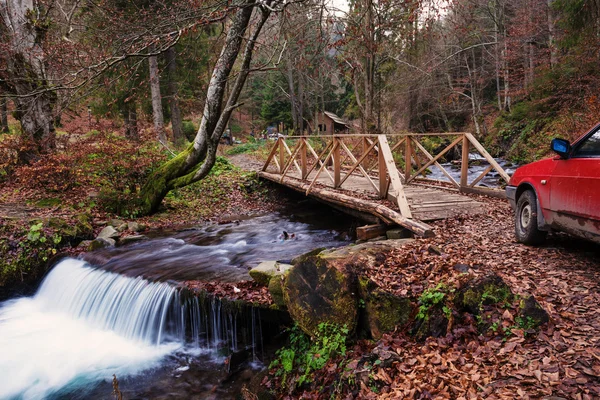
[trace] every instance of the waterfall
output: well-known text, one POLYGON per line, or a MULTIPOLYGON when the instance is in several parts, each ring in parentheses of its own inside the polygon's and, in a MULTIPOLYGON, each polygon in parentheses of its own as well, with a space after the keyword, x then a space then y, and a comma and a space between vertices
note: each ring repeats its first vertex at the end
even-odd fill
MULTIPOLYGON (((51 270, 34 296, 0 303, 0 399, 16 397, 27 399, 43 398, 59 389, 71 386, 80 386, 93 381, 110 379, 113 373, 120 377, 138 374, 143 370, 159 365, 166 355, 200 349, 237 349, 239 344, 254 345, 243 341, 244 337, 256 337, 239 330, 238 321, 253 320, 256 310, 227 307, 218 299, 203 298, 183 293, 178 287, 164 282, 151 282, 142 278, 133 278, 94 268, 82 260, 64 259, 51 270)), ((243 330, 254 331, 254 326, 245 326, 243 330)))

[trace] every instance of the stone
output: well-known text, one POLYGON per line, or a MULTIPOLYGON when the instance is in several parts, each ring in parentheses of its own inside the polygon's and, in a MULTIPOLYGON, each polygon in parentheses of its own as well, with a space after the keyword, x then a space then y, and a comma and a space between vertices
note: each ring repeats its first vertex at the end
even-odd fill
POLYGON ((548 313, 544 310, 534 297, 535 296, 530 295, 520 302, 520 307, 519 316, 523 319, 525 324, 530 328, 537 328, 546 323, 549 322, 549 317, 548 313))
POLYGON ((102 231, 98 234, 97 239, 118 239, 120 235, 119 234, 119 233, 114 227, 109 225, 102 229, 102 231))
POLYGON ((270 281, 272 277, 279 275, 283 275, 287 271, 293 267, 292 265, 280 263, 276 261, 264 261, 254 268, 249 271, 250 276, 259 284, 264 286, 268 286, 270 281))
POLYGON ((286 308, 286 305, 283 292, 282 284, 282 280, 281 276, 275 276, 270 279, 268 286, 268 289, 273 301, 275 308, 282 309, 286 308))
POLYGON ((109 221, 109 225, 114 226, 112 227, 116 228, 124 224, 126 224, 126 222, 118 219, 112 219, 109 221))
POLYGON ((507 302, 511 302, 513 298, 513 294, 508 285, 498 275, 493 274, 473 279, 463 284, 456 292, 454 299, 454 304, 459 311, 466 311, 472 314, 476 315, 480 312, 482 305, 489 305, 507 302))
POLYGON ((140 232, 140 225, 136 222, 128 222, 127 224, 127 228, 129 231, 136 232, 140 232))
POLYGON ((291 260, 290 264, 295 265, 312 256, 316 256, 326 249, 324 247, 320 247, 312 250, 308 252, 296 257, 291 260))
POLYGON ((85 240, 81 241, 77 247, 77 248, 86 250, 87 251, 92 242, 92 240, 85 240))
POLYGON ((400 228, 396 229, 392 229, 387 231, 386 234, 387 239, 400 239, 411 238, 412 234, 409 230, 400 228))
POLYGON ((148 239, 148 237, 144 235, 131 235, 129 236, 125 236, 120 238, 119 241, 119 245, 124 246, 122 245, 127 245, 133 243, 146 240, 148 239))
POLYGON ((116 230, 119 232, 123 232, 128 229, 128 224, 126 223, 124 223, 116 227, 116 230))
POLYGON ((469 270, 469 266, 465 264, 459 263, 458 263, 453 266, 453 268, 454 270, 461 273, 467 273, 469 270))
POLYGON ((313 337, 318 333, 318 327, 322 322, 346 327, 351 333, 355 331, 358 319, 356 278, 351 269, 345 267, 343 263, 338 263, 323 258, 319 255, 310 257, 300 262, 286 275, 283 286, 284 299, 287 305, 289 314, 303 331, 313 337))
POLYGON ((88 251, 92 251, 103 248, 107 247, 111 247, 115 246, 116 242, 114 239, 110 238, 98 238, 90 242, 88 249, 88 251))
POLYGON ((428 312, 425 318, 417 320, 412 332, 417 340, 424 340, 430 337, 438 337, 445 336, 447 332, 449 321, 446 317, 441 307, 433 307, 428 312))
POLYGON ((378 340, 386 333, 393 331, 396 326, 407 324, 409 321, 414 309, 414 305, 410 299, 396 296, 383 290, 374 282, 366 277, 359 280, 359 294, 361 301, 359 301, 359 307, 364 307, 363 320, 364 327, 368 330, 373 339, 378 340))

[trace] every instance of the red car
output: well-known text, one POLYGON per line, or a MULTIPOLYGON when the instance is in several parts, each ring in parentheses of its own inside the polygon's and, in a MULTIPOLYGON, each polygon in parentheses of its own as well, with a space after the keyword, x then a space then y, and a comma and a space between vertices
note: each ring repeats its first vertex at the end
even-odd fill
POLYGON ((517 241, 527 244, 540 244, 545 238, 547 232, 551 230, 559 230, 600 243, 600 123, 572 144, 568 140, 552 139, 551 149, 559 155, 552 158, 542 160, 517 168, 506 188, 506 194, 515 212, 515 232, 517 241))

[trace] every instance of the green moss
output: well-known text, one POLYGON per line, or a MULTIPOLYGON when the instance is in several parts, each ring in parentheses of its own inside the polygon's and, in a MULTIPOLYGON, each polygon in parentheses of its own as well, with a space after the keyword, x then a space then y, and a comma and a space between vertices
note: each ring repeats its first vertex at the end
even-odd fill
POLYGON ((59 198, 46 198, 38 201, 35 204, 40 207, 54 207, 62 204, 63 200, 59 198))

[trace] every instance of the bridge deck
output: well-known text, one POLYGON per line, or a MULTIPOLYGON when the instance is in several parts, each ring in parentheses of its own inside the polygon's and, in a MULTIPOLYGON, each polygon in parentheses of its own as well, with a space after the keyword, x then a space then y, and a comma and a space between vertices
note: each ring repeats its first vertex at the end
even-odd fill
MULTIPOLYGON (((404 191, 413 214, 413 218, 422 221, 431 221, 449 218, 460 215, 475 215, 483 212, 483 204, 474 200, 470 197, 459 193, 455 193, 448 190, 422 186, 420 185, 410 184, 404 186, 404 191)), ((365 177, 357 175, 350 175, 341 187, 342 189, 368 198, 377 201, 377 197, 374 192, 373 187, 365 177)), ((321 185, 333 189, 333 184, 326 174, 322 174, 317 181, 321 185)), ((296 171, 290 171, 287 176, 298 179, 300 179, 300 174, 296 171)), ((313 172, 309 175, 308 180, 311 181, 317 173, 313 172)))

